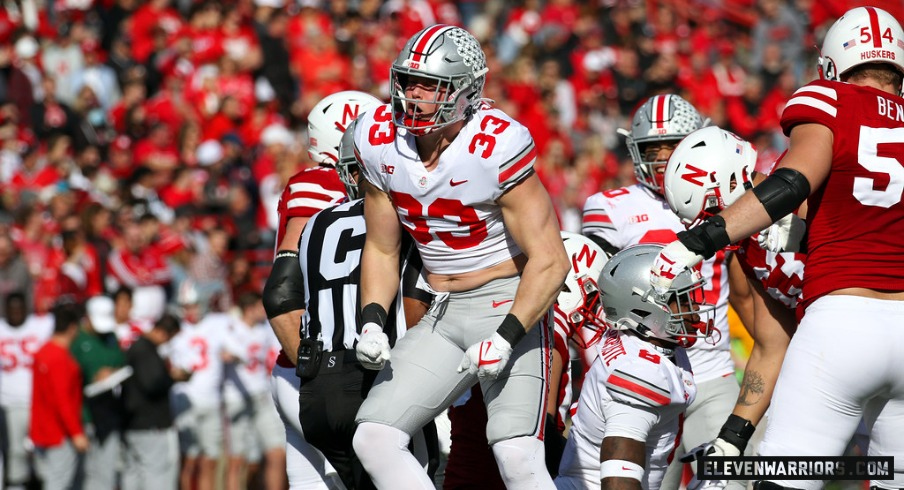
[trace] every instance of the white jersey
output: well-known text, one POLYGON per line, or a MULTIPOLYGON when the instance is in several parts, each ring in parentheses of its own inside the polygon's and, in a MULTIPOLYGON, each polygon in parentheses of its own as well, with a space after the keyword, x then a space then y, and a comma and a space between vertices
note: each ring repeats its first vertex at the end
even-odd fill
POLYGON ((506 191, 532 174, 536 153, 534 142, 527 128, 500 111, 485 104, 466 122, 461 131, 441 155, 433 171, 426 170, 417 152, 414 136, 391 123, 391 107, 384 104, 366 112, 355 129, 356 152, 367 180, 391 196, 402 224, 415 240, 426 270, 436 274, 458 274, 488 268, 519 255, 521 251, 504 228, 500 206, 496 202, 506 191))
POLYGON ((49 315, 28 315, 23 324, 17 327, 10 326, 4 319, 0 319, 0 361, 2 365, 2 383, 0 383, 0 406, 30 406, 32 394, 32 368, 34 355, 50 337, 53 331, 54 325, 53 317, 49 315))
POLYGON ((622 331, 608 330, 597 346, 598 355, 585 379, 567 444, 562 458, 556 483, 558 488, 599 488, 600 448, 605 437, 624 437, 646 443, 646 463, 643 489, 657 489, 673 454, 681 428, 683 414, 696 397, 696 388, 688 359, 683 349, 677 348, 671 358, 665 356, 653 345, 631 334, 622 331))
MULTIPOLYGON (((686 229, 679 219, 670 209, 667 202, 639 184, 627 187, 600 192, 589 197, 584 205, 582 232, 585 236, 597 236, 619 249, 642 243, 668 244, 677 239, 677 233, 686 229)), ((716 305, 714 325, 717 330, 709 340, 696 342, 687 352, 694 370, 696 383, 700 383, 734 373, 734 365, 730 355, 728 316, 728 268, 725 251, 719 251, 715 256, 702 262, 699 270, 708 283, 704 288, 707 302, 716 305)))
POLYGON ((229 399, 236 399, 249 398, 262 393, 268 392, 270 388, 270 376, 268 364, 274 348, 278 349, 278 342, 269 325, 262 323, 250 327, 240 319, 236 319, 230 326, 230 334, 227 341, 229 346, 227 350, 238 353, 239 362, 226 364, 225 371, 224 398, 229 399))
POLYGON ((188 381, 175 384, 173 390, 178 393, 183 393, 197 406, 211 406, 220 404, 224 367, 222 353, 229 347, 227 338, 232 320, 230 315, 222 313, 212 313, 205 316, 199 323, 195 324, 183 321, 180 332, 170 342, 172 347, 171 360, 173 365, 191 372, 192 374, 188 381))

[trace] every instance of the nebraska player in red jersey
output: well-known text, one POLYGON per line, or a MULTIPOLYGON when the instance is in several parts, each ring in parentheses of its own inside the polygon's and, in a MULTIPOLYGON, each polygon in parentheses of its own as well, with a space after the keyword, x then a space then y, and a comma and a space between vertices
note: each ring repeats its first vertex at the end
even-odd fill
POLYGON ((291 177, 280 198, 278 206, 277 252, 271 272, 264 289, 263 301, 269 321, 282 347, 272 372, 272 382, 275 401, 286 427, 287 443, 287 471, 291 488, 328 488, 323 475, 335 472, 319 451, 305 441, 298 418, 299 408, 298 399, 299 379, 294 373, 304 301, 303 280, 298 258, 299 239, 306 223, 313 215, 345 198, 345 188, 334 167, 338 160, 338 150, 344 130, 362 111, 381 102, 370 94, 354 91, 344 91, 326 97, 315 105, 308 117, 309 155, 320 166, 304 170, 291 177))
MULTIPOLYGON (((902 488, 904 480, 904 378, 896 364, 904 353, 904 292, 904 208, 901 202, 904 189, 904 99, 900 96, 904 74, 904 30, 890 14, 875 7, 860 7, 847 11, 827 32, 821 53, 820 70, 824 78, 800 88, 789 101, 780 120, 784 131, 790 136, 790 148, 773 174, 722 212, 685 233, 663 250, 651 269, 651 283, 659 289, 668 286, 677 268, 696 263, 732 242, 745 238, 794 211, 808 197, 808 253, 803 288, 804 316, 790 344, 773 394, 770 423, 760 448, 760 455, 841 455, 862 415, 871 429, 870 456, 895 456, 894 477, 870 482, 878 488, 902 488), (851 325, 856 325, 856 335, 850 335, 851 325)), ((810 490, 821 487, 821 480, 760 482, 761 487, 791 486, 810 490)))

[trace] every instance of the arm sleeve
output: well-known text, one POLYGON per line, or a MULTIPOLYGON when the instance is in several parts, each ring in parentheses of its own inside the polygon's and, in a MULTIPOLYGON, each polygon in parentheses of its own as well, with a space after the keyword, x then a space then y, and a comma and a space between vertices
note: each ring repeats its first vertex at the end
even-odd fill
POLYGON ((616 252, 621 249, 618 232, 613 220, 602 201, 602 197, 598 195, 589 197, 583 209, 581 233, 600 245, 604 250, 608 254, 616 252))
MULTIPOLYGON (((374 110, 369 110, 361 115, 354 129, 354 155, 359 164, 359 168, 364 177, 368 182, 384 192, 388 189, 382 177, 381 164, 377 155, 379 146, 375 147, 367 142, 367 136, 372 127, 377 124, 374 120, 374 110)), ((375 110, 387 110, 382 108, 386 106, 378 106, 375 110)))
POLYGON ((671 394, 667 383, 658 376, 640 376, 636 373, 632 373, 619 369, 614 369, 607 377, 605 383, 606 388, 612 398, 618 402, 640 407, 651 408, 666 406, 671 403, 671 394))
POLYGON ((81 378, 78 366, 73 359, 72 363, 64 361, 57 371, 46 378, 50 381, 53 396, 57 401, 57 412, 65 432, 69 438, 83 434, 83 430, 81 418, 82 414, 82 387, 81 378))
POLYGON ((819 124, 834 129, 839 107, 839 99, 836 87, 842 86, 827 81, 817 80, 806 85, 797 90, 789 100, 784 109, 781 118, 781 126, 785 135, 789 137, 793 127, 799 124, 812 123, 819 124))
POLYGON ((520 125, 516 125, 510 130, 513 134, 505 136, 512 138, 513 141, 520 142, 518 148, 499 165, 498 174, 498 180, 500 188, 503 193, 534 173, 534 165, 537 155, 537 151, 536 146, 527 128, 520 125))
POLYGON ((623 437, 645 442, 659 418, 657 413, 652 407, 641 407, 613 400, 604 405, 604 417, 606 421, 605 437, 623 437))

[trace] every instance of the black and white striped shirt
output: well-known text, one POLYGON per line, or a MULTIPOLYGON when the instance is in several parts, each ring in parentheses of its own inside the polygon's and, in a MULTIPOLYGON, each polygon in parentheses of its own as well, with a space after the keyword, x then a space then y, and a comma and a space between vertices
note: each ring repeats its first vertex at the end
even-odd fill
MULTIPOLYGON (((299 259, 304 278, 305 301, 306 307, 302 318, 301 335, 308 338, 320 338, 324 344, 324 351, 353 350, 360 333, 360 294, 359 289, 361 269, 360 262, 365 240, 364 200, 360 199, 326 209, 313 216, 305 226, 300 240, 299 259)), ((423 266, 416 249, 407 233, 403 233, 402 249, 400 255, 401 280, 400 291, 403 296, 415 298, 428 303, 432 300, 429 292, 417 286, 423 266)), ((406 325, 402 302, 396 299, 390 307, 385 329, 391 345, 405 333, 406 325)))

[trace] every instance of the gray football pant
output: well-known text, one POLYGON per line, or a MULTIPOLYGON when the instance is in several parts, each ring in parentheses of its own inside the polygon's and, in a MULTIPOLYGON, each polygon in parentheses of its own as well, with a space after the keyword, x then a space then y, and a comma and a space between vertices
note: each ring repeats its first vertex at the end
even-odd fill
POLYGON ((117 431, 110 434, 101 442, 97 437, 90 433, 90 445, 84 459, 84 488, 94 490, 115 490, 117 486, 117 474, 121 468, 121 433, 117 431))
POLYGON ((59 445, 51 447, 39 447, 35 449, 35 461, 37 473, 44 482, 43 490, 70 490, 80 488, 83 476, 83 455, 79 454, 68 439, 59 445))
MULTIPOLYGON (((448 299, 437 304, 392 348, 390 361, 379 374, 373 387, 359 410, 356 422, 375 422, 394 427, 412 436, 478 381, 477 375, 456 372, 467 348, 491 336, 496 330, 510 309, 520 277, 494 280, 474 290, 449 294, 448 299)), ((520 436, 538 436, 545 423, 545 409, 552 329, 541 321, 516 345, 506 367, 497 379, 480 381, 488 411, 487 436, 490 444, 520 436)))
POLYGON ((159 430, 134 430, 125 432, 125 469, 123 473, 122 490, 176 490, 178 481, 179 463, 178 434, 174 428, 159 430))

